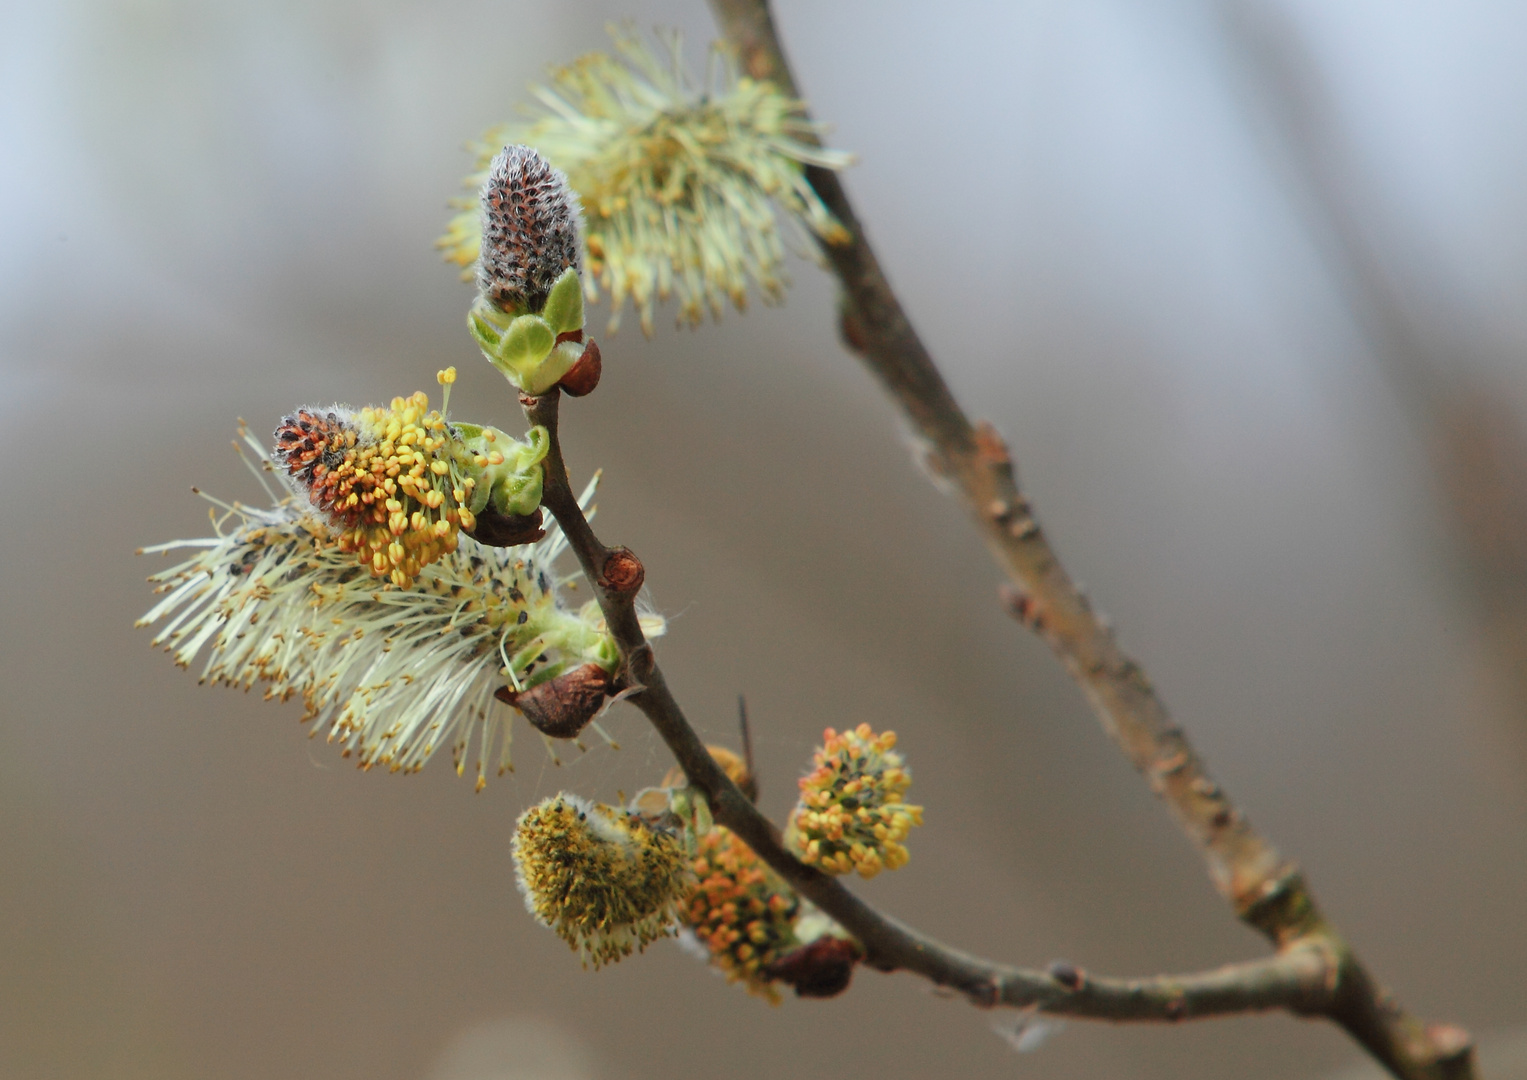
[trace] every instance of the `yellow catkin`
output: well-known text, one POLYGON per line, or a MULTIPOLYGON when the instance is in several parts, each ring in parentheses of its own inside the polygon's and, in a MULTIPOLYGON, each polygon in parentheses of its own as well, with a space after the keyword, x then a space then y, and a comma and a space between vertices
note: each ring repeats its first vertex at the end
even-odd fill
POLYGON ((893 750, 897 738, 892 730, 877 734, 866 723, 840 734, 830 727, 824 731, 824 744, 814 752, 813 770, 799 781, 800 798, 787 827, 786 840, 801 860, 834 875, 855 872, 866 878, 904 866, 910 857, 904 842, 911 828, 922 824, 923 808, 903 802, 912 779, 901 755, 893 750))
POLYGON ((692 880, 691 869, 676 838, 652 828, 639 816, 562 793, 527 810, 520 818, 512 846, 520 885, 530 912, 576 950, 586 965, 597 967, 617 960, 672 932, 692 880))

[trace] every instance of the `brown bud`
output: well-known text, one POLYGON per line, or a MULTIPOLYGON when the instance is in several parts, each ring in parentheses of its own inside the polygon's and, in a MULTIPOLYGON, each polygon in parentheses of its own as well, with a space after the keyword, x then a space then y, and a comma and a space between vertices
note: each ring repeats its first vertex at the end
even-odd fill
POLYGON ((598 385, 602 372, 602 363, 600 349, 594 341, 590 340, 586 344, 580 359, 564 374, 559 384, 570 396, 581 397, 591 393, 598 385))
POLYGON ((1441 1061, 1447 1061, 1459 1058, 1473 1048, 1473 1039, 1465 1029, 1450 1023, 1427 1024, 1426 1033, 1441 1061))
POLYGON ((542 527, 543 515, 539 508, 531 515, 501 514, 489 506, 476 516, 474 529, 467 534, 483 545, 495 547, 510 547, 533 543, 544 537, 545 533, 542 527))
POLYGON ((1044 607, 1033 596, 1005 583, 998 586, 999 598, 1010 615, 1022 624, 1036 631, 1043 630, 1045 626, 1044 607))
POLYGON ((845 299, 840 299, 839 332, 844 343, 853 351, 860 354, 866 354, 869 350, 869 338, 863 322, 853 305, 845 299))
POLYGON ((979 459, 985 464, 996 466, 1011 465, 1011 457, 1007 446, 995 427, 990 422, 982 420, 976 423, 974 433, 975 450, 979 459))
POLYGON ((598 583, 601 587, 625 594, 633 593, 639 590, 644 580, 644 567, 638 558, 628 549, 621 547, 611 551, 605 561, 598 583))
POLYGON ((523 691, 516 691, 510 686, 499 687, 494 697, 519 710, 533 726, 551 738, 574 739, 600 710, 611 685, 610 674, 597 664, 589 663, 523 691))
POLYGON ((1064 960, 1056 960, 1049 965, 1047 972, 1055 981, 1070 990, 1075 991, 1081 990, 1086 984, 1086 974, 1082 969, 1064 960))
POLYGON ((846 990, 850 983, 854 966, 860 960, 860 950, 854 942, 830 936, 825 936, 792 951, 763 968, 762 972, 766 977, 794 986, 797 996, 817 998, 833 997, 846 990))

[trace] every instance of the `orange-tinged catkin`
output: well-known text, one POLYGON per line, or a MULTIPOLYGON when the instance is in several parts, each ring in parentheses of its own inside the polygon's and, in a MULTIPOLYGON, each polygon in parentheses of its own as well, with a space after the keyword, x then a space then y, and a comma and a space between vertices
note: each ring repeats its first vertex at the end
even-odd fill
POLYGON ((698 841, 698 849, 692 864, 697 882, 683 909, 683 921, 709 953, 711 961, 731 982, 744 984, 749 992, 778 1003, 780 994, 767 972, 769 966, 800 945, 793 928, 802 904, 793 892, 732 831, 718 825, 698 841))
POLYGON ((476 480, 456 466, 463 449, 440 413, 429 409, 428 397, 420 391, 408 398, 395 398, 388 407, 301 409, 283 419, 275 434, 274 459, 303 490, 313 504, 337 530, 340 550, 354 553, 374 576, 386 578, 399 588, 409 587, 421 569, 456 549, 459 532, 475 528, 475 518, 468 506, 476 480))
POLYGON ((824 731, 824 744, 814 752, 813 770, 799 781, 800 800, 792 812, 786 833, 786 842, 802 861, 834 875, 855 872, 868 879, 886 869, 899 869, 910 857, 904 842, 911 828, 922 824, 923 808, 903 802, 912 778, 901 754, 894 751, 896 736, 892 730, 877 734, 866 723, 840 734, 830 727, 824 731))

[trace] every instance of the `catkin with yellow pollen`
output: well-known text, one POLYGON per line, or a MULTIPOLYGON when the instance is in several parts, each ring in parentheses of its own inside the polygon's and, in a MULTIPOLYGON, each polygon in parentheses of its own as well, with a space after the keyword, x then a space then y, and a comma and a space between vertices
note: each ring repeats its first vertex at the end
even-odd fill
POLYGON ((693 879, 681 846, 672 835, 652 827, 638 815, 562 793, 523 812, 512 844, 518 879, 528 910, 572 947, 586 965, 599 966, 619 959, 674 931, 682 900, 693 879))
POLYGON ((477 528, 477 516, 490 506, 501 515, 536 514, 541 490, 540 462, 545 452, 543 429, 533 429, 528 445, 490 428, 448 423, 439 411, 430 411, 428 397, 420 391, 407 398, 394 398, 390 406, 303 408, 284 418, 275 433, 274 459, 335 530, 340 551, 351 553, 376 577, 387 578, 396 588, 409 588, 422 568, 456 550, 459 533, 477 528))
MULTIPOLYGON (((267 699, 301 698, 305 718, 363 768, 409 773, 420 770, 440 748, 449 747, 459 774, 473 765, 479 789, 490 773, 510 770, 510 708, 497 704, 506 685, 529 695, 573 672, 615 672, 620 656, 595 600, 572 606, 554 562, 567 543, 556 529, 531 544, 486 546, 474 535, 461 535, 455 550, 424 567, 409 589, 380 586, 340 545, 333 521, 313 506, 298 483, 298 493, 270 490, 271 506, 225 502, 203 494, 216 508, 212 535, 154 545, 145 552, 181 552, 182 560, 149 578, 161 596, 138 625, 160 625, 154 640, 182 666, 198 665, 200 682, 249 689, 263 685, 267 699)), ((283 471, 263 444, 241 429, 256 477, 283 471)), ((663 633, 659 616, 642 615, 643 631, 650 637, 663 633)), ((466 441, 473 437, 468 425, 451 425, 466 441)), ((591 484, 578 501, 586 509, 595 491, 591 484)), ((479 535, 490 516, 486 510, 478 516, 479 535)), ((524 476, 506 471, 505 483, 524 476)), ((494 496, 475 489, 492 506, 494 496)))
POLYGON ((855 872, 868 879, 886 869, 899 869, 910 857, 904 842, 911 828, 922 824, 923 808, 902 801, 912 779, 901 755, 893 750, 897 736, 890 730, 877 735, 866 723, 857 728, 840 734, 830 727, 824 731, 824 744, 814 752, 813 770, 799 781, 800 798, 786 829, 786 843, 802 861, 834 875, 855 872))

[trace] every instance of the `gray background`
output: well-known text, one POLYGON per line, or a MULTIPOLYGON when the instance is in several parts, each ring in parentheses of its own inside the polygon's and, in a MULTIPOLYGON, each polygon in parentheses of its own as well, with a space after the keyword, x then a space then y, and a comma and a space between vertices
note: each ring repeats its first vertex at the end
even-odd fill
MULTIPOLYGON (((70 2, 0 7, 0 409, 7 435, 0 688, 0 1076, 22 1078, 349 1078, 995 1076, 1186 1078, 1318 1076, 1360 1057, 1334 1029, 1274 1015, 1162 1029, 1073 1023, 1033 1055, 1015 1055, 980 1013, 909 978, 864 973, 840 1000, 767 1008, 668 946, 592 974, 522 911, 506 846, 516 814, 560 786, 605 799, 658 778, 670 760, 633 710, 612 716, 622 747, 552 767, 521 724, 515 775, 477 795, 441 761, 412 779, 358 773, 298 725, 299 707, 197 686, 130 625, 151 601, 136 546, 205 532, 205 508, 188 487, 251 500, 259 494, 227 445, 239 415, 261 432, 298 402, 387 400, 458 364, 457 414, 517 424, 516 408, 463 329, 468 290, 430 249, 468 160, 461 144, 512 111, 547 65, 603 45, 606 18, 683 27, 694 60, 714 31, 700 3, 70 2)), ((1499 1034, 1524 1024, 1527 762, 1525 711, 1460 582, 1426 447, 1280 165, 1223 6, 1180 0, 810 4, 781 3, 781 24, 810 103, 861 161, 845 178, 895 283, 962 400, 1005 431, 1052 537, 1254 822, 1304 863, 1325 906, 1385 980, 1420 1014, 1499 1034)), ((749 695, 768 811, 781 818, 820 728, 867 722, 899 731, 928 814, 907 870, 854 886, 883 908, 964 948, 1031 965, 1060 956, 1109 974, 1191 969, 1260 954, 1263 945, 1229 916, 1186 843, 1104 737, 1058 666, 993 603, 996 574, 957 511, 920 476, 889 405, 834 338, 828 279, 799 262, 789 302, 697 330, 604 337, 605 384, 566 412, 574 472, 606 467, 599 529, 644 557, 655 602, 674 619, 659 652, 680 698, 709 735, 733 739, 735 694, 749 695)), ((1363 226, 1441 354, 1513 409, 1525 398, 1527 8, 1515 3, 1282 3, 1324 80, 1363 226)))

